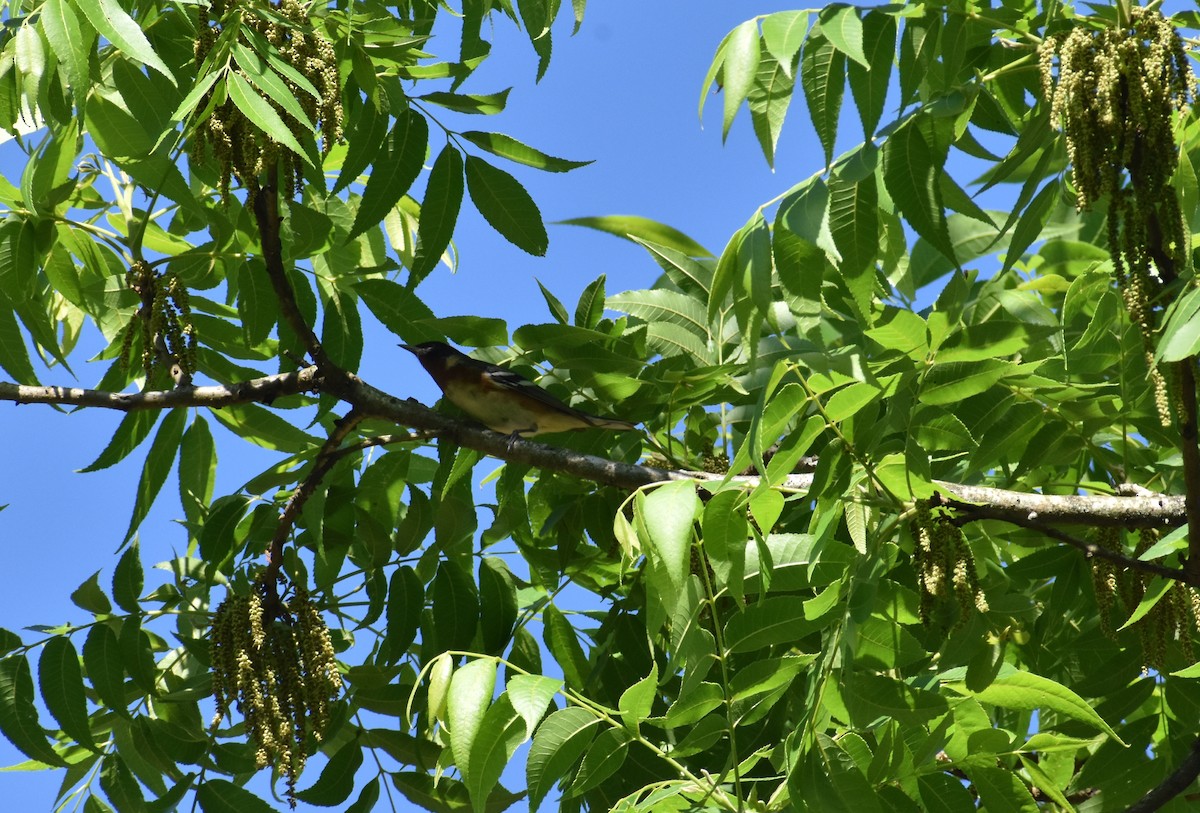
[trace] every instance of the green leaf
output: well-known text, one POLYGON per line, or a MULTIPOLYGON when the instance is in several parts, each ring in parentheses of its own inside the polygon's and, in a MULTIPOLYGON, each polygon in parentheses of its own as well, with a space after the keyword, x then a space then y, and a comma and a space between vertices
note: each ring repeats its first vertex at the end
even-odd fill
POLYGON ((431 170, 418 224, 419 243, 412 270, 413 275, 421 279, 434 269, 449 244, 454 231, 462 201, 464 189, 464 168, 462 154, 452 145, 448 144, 438 156, 431 170))
POLYGON ((1017 671, 996 678, 987 688, 978 692, 970 692, 963 683, 951 682, 946 687, 965 695, 971 695, 981 702, 1003 708, 1027 711, 1042 709, 1053 711, 1066 717, 1091 726, 1105 733, 1122 745, 1127 745, 1087 701, 1068 688, 1047 678, 1029 672, 1017 671))
POLYGON ((872 383, 864 382, 855 382, 847 387, 840 389, 830 398, 825 407, 825 414, 831 422, 840 422, 852 416, 882 395, 880 388, 872 383))
POLYGON ((80 10, 100 35, 133 61, 153 68, 175 84, 175 78, 154 50, 139 24, 118 4, 117 0, 72 0, 72 4, 80 10))
POLYGON ((810 809, 834 812, 857 813, 878 813, 882 810, 877 796, 864 775, 852 758, 837 742, 825 735, 818 735, 816 746, 809 753, 802 767, 789 777, 789 785, 799 790, 810 809))
POLYGON ((563 681, 539 675, 525 675, 517 674, 509 678, 506 689, 508 699, 513 708, 525 722, 527 736, 531 736, 557 693, 563 688, 563 681))
POLYGON ((506 89, 497 93, 491 94, 460 94, 448 92, 433 92, 416 98, 465 114, 494 115, 504 110, 510 89, 506 89))
POLYGON ((130 411, 123 417, 108 444, 93 463, 77 471, 81 473, 93 472, 107 468, 119 462, 129 455, 149 434, 160 416, 157 410, 130 411))
POLYGON ((988 813, 1037 813, 1041 808, 1030 794, 1029 789, 1019 776, 1011 771, 995 767, 979 765, 970 765, 965 768, 966 772, 988 813))
POLYGON ((602 274, 586 286, 580 297, 575 310, 575 324, 586 329, 595 329, 601 320, 605 306, 605 291, 606 275, 602 274))
POLYGON ((387 626, 386 638, 390 655, 389 661, 393 663, 401 659, 415 640, 420 620, 420 613, 424 603, 424 589, 421 581, 411 566, 404 565, 399 567, 392 573, 389 584, 386 614, 387 626))
POLYGON ((252 260, 239 265, 237 273, 237 309, 247 344, 253 347, 262 345, 268 338, 278 319, 279 306, 266 274, 265 266, 258 261, 252 260))
POLYGON ((141 619, 137 616, 127 616, 123 622, 118 640, 123 662, 135 685, 148 694, 156 694, 158 671, 154 658, 151 638, 141 627, 141 619))
POLYGON ((857 8, 841 4, 832 4, 823 8, 819 14, 819 30, 838 50, 855 62, 869 69, 871 65, 863 51, 863 24, 859 17, 857 8))
POLYGON ((626 689, 619 698, 618 707, 625 726, 632 731, 637 731, 640 723, 650 716, 654 700, 657 695, 658 683, 658 675, 657 664, 652 664, 650 673, 626 689))
POLYGON ((830 178, 829 228, 841 259, 839 270, 846 279, 861 314, 869 314, 874 291, 875 266, 879 252, 878 196, 874 173, 856 181, 845 181, 838 177, 830 178))
POLYGON ((509 174, 474 156, 468 156, 466 164, 467 189, 473 202, 481 214, 496 231, 519 248, 535 256, 544 256, 548 246, 548 237, 537 205, 517 180, 509 174))
POLYGON ((313 785, 295 794, 297 799, 310 804, 328 807, 338 805, 347 800, 353 790, 355 774, 363 762, 363 749, 357 741, 352 739, 344 744, 332 755, 313 785))
POLYGON ((635 238, 633 239, 645 248, 671 281, 681 289, 685 295, 694 296, 702 303, 706 300, 714 269, 710 261, 693 259, 677 250, 648 241, 635 238))
POLYGON ((1124 624, 1118 629, 1123 630, 1135 624, 1143 618, 1173 589, 1175 582, 1155 574, 1145 589, 1145 593, 1134 610, 1124 624))
POLYGON ((619 729, 607 729, 599 734, 587 749, 576 775, 565 795, 569 797, 575 797, 599 786, 621 768, 629 752, 630 738, 627 733, 619 729))
POLYGON ((647 290, 628 291, 608 297, 604 306, 610 309, 621 311, 637 317, 649 323, 668 323, 680 326, 704 341, 709 339, 706 311, 702 301, 670 289, 655 288, 647 290))
POLYGON ((848 77, 851 90, 863 126, 864 138, 871 139, 883 113, 895 55, 896 35, 897 30, 895 16, 881 10, 871 10, 863 18, 863 45, 868 67, 852 61, 848 67, 848 77))
POLYGON ((567 310, 560 300, 539 281, 537 281, 541 293, 552 315, 559 324, 565 325, 569 322, 567 310))
POLYGON ((341 368, 350 372, 356 371, 361 359, 363 347, 363 336, 357 299, 352 293, 333 288, 328 298, 323 304, 323 316, 321 332, 321 343, 330 359, 341 368))
POLYGON ((380 279, 368 279, 356 284, 355 289, 374 316, 392 333, 408 343, 414 343, 443 338, 436 330, 425 325, 436 321, 434 314, 415 294, 392 280, 380 279))
POLYGON ((424 117, 410 107, 397 117, 396 123, 373 160, 373 168, 365 187, 353 225, 346 239, 346 243, 382 221, 406 193, 420 172, 428 144, 428 124, 424 117))
POLYGON ((1024 251, 1041 235, 1049 217, 1059 199, 1062 181, 1056 178, 1043 186, 1021 216, 1014 230, 1007 250, 1002 272, 1007 272, 1021 257, 1024 251))
POLYGON ((531 809, 535 810, 556 782, 568 772, 592 741, 599 719, 585 709, 569 707, 554 713, 544 721, 535 734, 526 762, 526 775, 531 809))
MULTIPOLYGON (((793 643, 826 625, 822 619, 828 609, 820 599, 804 599, 799 596, 769 596, 753 604, 747 606, 731 616, 725 626, 724 636, 727 649, 731 652, 751 652, 774 644, 793 643)), ((833 591, 836 598, 836 588, 827 588, 833 591)))
POLYGON ((431 588, 434 626, 437 636, 437 646, 442 650, 470 650, 479 622, 479 598, 476 586, 469 573, 455 562, 446 559, 440 563, 431 588))
POLYGON ((447 707, 447 721, 450 732, 450 743, 455 762, 464 776, 469 776, 472 770, 471 761, 472 748, 478 735, 487 710, 491 704, 495 685, 497 662, 494 658, 478 658, 470 661, 454 672, 449 689, 447 707))
POLYGON ((928 371, 923 381, 919 398, 924 404, 941 405, 959 402, 986 391, 1012 371, 1013 367, 1012 363, 998 359, 989 359, 976 362, 952 362, 937 364, 928 371))
POLYGON ((559 6, 543 0, 518 0, 517 8, 534 50, 539 55, 539 60, 536 81, 541 82, 550 61, 552 48, 552 35, 551 24, 559 6))
POLYGON ((724 102, 724 111, 721 138, 725 139, 740 106, 747 98, 758 71, 761 55, 758 25, 756 18, 742 23, 733 30, 727 39, 722 67, 724 102))
POLYGON ((12 307, 7 298, 0 294, 0 366, 20 384, 37 385, 37 377, 30 360, 24 338, 13 312, 12 307))
POLYGON ((808 106, 810 117, 824 150, 826 166, 832 161, 845 83, 845 57, 820 31, 813 29, 804 48, 801 61, 801 80, 808 106))
POLYGON ((181 443, 187 417, 187 408, 172 409, 163 421, 148 452, 138 484, 134 507, 128 528, 124 537, 124 542, 128 542, 148 513, 157 495, 174 465, 176 456, 181 443))
POLYGON ((504 134, 476 131, 466 131, 458 135, 484 150, 500 157, 528 166, 550 172, 565 172, 595 163, 592 161, 577 161, 553 157, 504 134))
POLYGON ((1200 288, 1193 288, 1174 301, 1168 310, 1156 353, 1156 360, 1169 362, 1180 361, 1200 352, 1200 288))
POLYGON ((377 154, 387 134, 388 115, 369 96, 364 102, 346 135, 348 143, 347 152, 337 181, 331 193, 336 194, 357 180, 370 164, 377 154))
POLYGON ((119 753, 108 753, 104 757, 100 774, 100 786, 106 796, 120 813, 128 811, 141 811, 145 809, 145 800, 138 782, 119 753))
POLYGON ((285 146, 304 160, 306 164, 312 165, 313 161, 308 153, 297 140, 288 126, 274 109, 248 82, 235 72, 227 72, 226 77, 226 86, 229 97, 243 114, 258 128, 275 141, 285 146))
MULTIPOLYGON (((12 303, 21 302, 32 296, 37 279, 37 271, 39 263, 36 241, 35 226, 31 221, 10 216, 0 227, 0 293, 12 303)), ((34 206, 33 202, 27 200, 27 205, 34 206)))
POLYGON ((98 579, 100 571, 96 571, 75 590, 71 595, 72 602, 82 609, 97 615, 102 615, 111 612, 112 606, 99 584, 98 579))
POLYGON ((83 650, 83 658, 89 682, 100 699, 107 708, 124 716, 128 716, 121 648, 117 635, 107 623, 100 623, 92 627, 84 643, 83 650))
POLYGON ((637 215, 610 215, 573 218, 556 222, 562 225, 582 226, 609 233, 644 245, 650 243, 679 252, 687 257, 712 257, 711 252, 685 234, 670 226, 637 215))
POLYGON ((65 68, 68 85, 80 95, 88 86, 90 77, 89 57, 96 41, 95 31, 84 31, 74 10, 67 0, 46 0, 41 9, 40 21, 47 40, 58 61, 65 68))
POLYGON ((40 657, 38 667, 39 685, 43 701, 65 734, 84 747, 95 749, 88 718, 82 673, 77 650, 66 636, 56 636, 47 641, 40 657))
POLYGON ((181 441, 178 472, 180 495, 186 518, 193 525, 193 534, 198 530, 200 521, 212 499, 216 474, 217 456, 212 436, 207 423, 201 415, 196 415, 181 441))
POLYGON ((753 128, 769 165, 773 168, 775 152, 794 90, 793 66, 771 59, 761 60, 748 100, 753 128))
POLYGON ((241 787, 223 779, 208 779, 197 789, 196 800, 204 813, 274 813, 273 809, 263 800, 241 787))
POLYGON ((237 527, 243 518, 250 503, 249 498, 239 494, 223 496, 214 501, 200 530, 198 542, 200 556, 204 561, 220 566, 234 553, 235 536, 237 527))
POLYGON ((680 696, 669 708, 666 715, 666 725, 670 728, 678 728, 696 723, 712 711, 725 703, 725 696, 721 687, 711 682, 702 682, 680 696))
POLYGON ((693 535, 693 523, 701 506, 693 483, 689 481, 679 481, 657 488, 647 495, 638 493, 636 518, 639 528, 639 536, 649 543, 654 554, 658 558, 673 590, 682 592, 689 569, 689 556, 693 535))
POLYGON ((803 45, 808 28, 809 13, 805 11, 781 11, 766 15, 761 21, 762 41, 767 51, 785 70, 789 70, 795 56, 803 45))
POLYGON ((479 565, 480 623, 483 652, 498 655, 508 646, 518 615, 516 584, 503 560, 495 557, 486 556, 481 558, 479 565))
POLYGON ((345 813, 370 813, 375 810, 380 796, 380 783, 379 778, 377 775, 365 785, 359 795, 356 801, 346 808, 345 813))
POLYGON ((136 540, 122 555, 114 571, 112 587, 112 595, 118 606, 130 613, 136 613, 140 611, 138 600, 141 595, 144 585, 144 574, 139 553, 139 547, 136 540))
POLYGON ((28 662, 24 655, 0 658, 0 732, 20 751, 28 757, 46 765, 64 767, 66 763, 51 747, 38 721, 38 714, 33 702, 34 696, 33 682, 28 662))
POLYGON ((543 626, 544 640, 547 648, 561 669, 567 685, 577 690, 583 690, 588 685, 589 671, 588 659, 578 640, 576 631, 560 610, 553 604, 548 604, 543 611, 543 626))
POLYGON ((463 769, 463 776, 475 811, 485 811, 490 794, 497 784, 509 760, 519 745, 527 739, 525 722, 512 706, 507 695, 502 694, 485 713, 477 736, 472 744, 469 764, 470 770, 463 769))
POLYGON ((262 448, 292 454, 301 453, 317 447, 319 443, 311 436, 289 423, 277 414, 256 404, 249 403, 228 406, 211 410, 210 414, 220 423, 235 434, 262 448))
POLYGON ((772 290, 773 273, 774 269, 771 257, 770 231, 761 212, 756 212, 740 232, 741 236, 737 250, 737 264, 742 280, 741 291, 748 291, 756 309, 763 318, 768 318, 771 313, 773 299, 772 290))
POLYGON ((938 179, 942 169, 934 163, 936 152, 914 119, 910 119, 907 123, 892 133, 883 146, 883 171, 886 188, 901 213, 916 232, 952 262, 958 262, 951 244, 938 179))
POLYGON ((250 81, 262 94, 281 107, 299 124, 311 132, 315 132, 314 126, 296 98, 288 88, 286 84, 268 65, 264 59, 242 43, 238 42, 233 45, 234 56, 238 65, 246 74, 250 81))

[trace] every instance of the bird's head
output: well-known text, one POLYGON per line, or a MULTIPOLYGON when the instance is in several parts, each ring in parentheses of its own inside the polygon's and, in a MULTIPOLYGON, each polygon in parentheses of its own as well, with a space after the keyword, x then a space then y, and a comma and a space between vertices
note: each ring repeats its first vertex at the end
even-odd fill
POLYGON ((415 345, 399 344, 400 347, 414 354, 426 369, 445 367, 445 363, 462 355, 461 353, 444 342, 431 341, 415 345))

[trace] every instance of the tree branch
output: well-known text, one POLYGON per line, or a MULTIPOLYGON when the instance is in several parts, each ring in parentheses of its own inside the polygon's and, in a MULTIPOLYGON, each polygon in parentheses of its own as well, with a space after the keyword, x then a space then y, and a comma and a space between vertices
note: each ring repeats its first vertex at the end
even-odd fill
POLYGON ((1188 787, 1200 774, 1200 739, 1196 739, 1189 753, 1183 760, 1180 765, 1159 784, 1134 804, 1127 809, 1126 813, 1151 813, 1158 810, 1188 787))
MULTIPOLYGON (((1177 384, 1179 392, 1179 419, 1180 447, 1186 487, 1186 513, 1189 526, 1194 530, 1200 528, 1200 444, 1198 433, 1197 402, 1197 389, 1194 358, 1189 358, 1174 366, 1178 373, 1177 384)), ((1188 557, 1185 566, 1192 584, 1200 585, 1200 533, 1191 533, 1189 537, 1188 557)))
POLYGON ((314 363, 327 375, 336 371, 343 374, 329 359, 312 327, 305 320, 296 301, 283 259, 281 239, 281 223, 277 185, 277 169, 272 169, 267 179, 257 191, 251 193, 253 208, 258 226, 264 264, 280 308, 281 319, 297 336, 314 363))
POLYGON ((969 510, 984 506, 990 511, 989 518, 1018 523, 1027 522, 1079 524, 1095 527, 1156 528, 1180 526, 1186 521, 1185 497, 1150 493, 1137 496, 1073 495, 1048 495, 1018 492, 989 487, 957 484, 944 481, 934 481, 935 485, 956 498, 945 503, 958 510, 969 510))
POLYGON ((313 494, 323 478, 342 456, 337 453, 343 441, 365 417, 362 413, 353 410, 338 421, 314 459, 312 469, 292 494, 281 514, 267 554, 267 571, 263 577, 266 584, 275 584, 283 561, 283 548, 290 532, 306 501, 313 494))
MULTIPOLYGON (((1153 562, 1130 557, 1066 533, 1048 524, 1032 513, 1024 517, 1014 516, 1011 512, 999 510, 990 505, 972 505, 953 500, 941 499, 940 503, 954 509, 960 516, 956 518, 961 522, 967 522, 985 519, 998 519, 1030 529, 1081 550, 1089 558, 1101 558, 1118 564, 1125 568, 1161 576, 1174 580, 1190 583, 1189 573, 1182 569, 1169 567, 1153 562)), ((1139 499, 1135 498, 1108 498, 1113 499, 1139 499)))
POLYGON ((320 376, 315 366, 284 374, 272 375, 231 385, 194 386, 180 387, 170 390, 123 393, 69 387, 21 385, 0 381, 0 401, 11 401, 17 404, 47 404, 105 408, 127 412, 137 410, 205 406, 215 408, 249 402, 269 403, 279 397, 320 389, 320 376))

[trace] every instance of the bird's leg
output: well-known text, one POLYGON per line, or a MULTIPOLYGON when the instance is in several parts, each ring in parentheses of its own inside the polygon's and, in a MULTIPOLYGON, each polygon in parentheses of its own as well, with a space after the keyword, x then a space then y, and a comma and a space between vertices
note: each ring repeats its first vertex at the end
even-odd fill
POLYGON ((513 449, 514 445, 517 440, 522 439, 522 432, 532 432, 536 431, 536 427, 528 427, 515 430, 508 435, 507 447, 507 451, 511 453, 513 449))

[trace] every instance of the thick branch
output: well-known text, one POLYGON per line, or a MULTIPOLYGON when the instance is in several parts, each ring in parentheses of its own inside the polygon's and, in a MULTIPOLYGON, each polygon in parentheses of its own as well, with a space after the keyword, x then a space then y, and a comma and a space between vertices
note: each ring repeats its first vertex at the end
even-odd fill
POLYGON ((252 194, 254 211, 258 225, 263 259, 270 282, 276 295, 282 320, 299 338, 311 358, 326 375, 334 371, 341 372, 327 357, 314 330, 305 320, 296 301, 283 259, 281 239, 281 222, 278 196, 275 179, 278 172, 273 170, 268 181, 258 190, 252 194))
POLYGON ((320 383, 317 367, 310 367, 285 374, 272 375, 228 386, 223 385, 180 387, 170 390, 133 393, 121 393, 70 387, 20 385, 8 382, 0 382, 0 401, 11 401, 18 404, 48 404, 95 407, 124 411, 205 406, 215 408, 249 402, 269 403, 280 397, 319 389, 320 383))
MULTIPOLYGON (((1186 488, 1186 513, 1189 526, 1194 531, 1200 528, 1200 446, 1198 442, 1197 390, 1195 374, 1194 359, 1189 359, 1177 364, 1180 411, 1179 419, 1180 445, 1186 488)), ((1200 585, 1200 533, 1194 532, 1189 535, 1188 557, 1185 567, 1193 584, 1200 585)))
POLYGON ((1126 813, 1151 813, 1160 809, 1168 802, 1186 789, 1200 774, 1200 739, 1197 739, 1190 751, 1179 766, 1156 787, 1127 809, 1126 813))
POLYGON ((1162 528, 1182 525, 1186 520, 1185 497, 1154 494, 1139 496, 1048 495, 1018 492, 988 487, 957 484, 943 481, 934 481, 936 486, 955 497, 946 503, 962 511, 986 506, 990 518, 1012 522, 1037 521, 1041 523, 1064 523, 1127 528, 1162 528))

